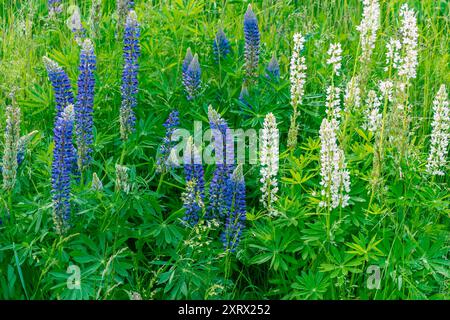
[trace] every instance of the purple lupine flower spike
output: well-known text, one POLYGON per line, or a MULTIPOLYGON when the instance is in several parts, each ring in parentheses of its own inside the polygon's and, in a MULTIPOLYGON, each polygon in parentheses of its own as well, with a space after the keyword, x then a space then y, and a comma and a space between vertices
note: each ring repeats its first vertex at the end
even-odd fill
POLYGON ((274 53, 269 63, 266 68, 266 77, 270 79, 278 80, 280 77, 280 69, 278 61, 274 53))
POLYGON ((216 159, 216 167, 210 185, 209 199, 210 199, 206 214, 207 219, 214 219, 224 216, 226 210, 225 196, 227 179, 234 169, 234 151, 231 145, 234 141, 231 141, 233 137, 226 122, 215 109, 209 106, 208 111, 208 116, 211 129, 213 132, 215 157, 216 159))
POLYGON ((213 44, 213 48, 214 56, 215 60, 218 61, 221 59, 225 59, 226 57, 230 52, 231 51, 230 47, 230 43, 225 34, 222 28, 219 28, 219 29, 216 34, 213 44))
POLYGON ((56 62, 52 60, 47 57, 44 57, 43 60, 45 66, 54 91, 55 95, 57 114, 57 118, 67 105, 74 103, 74 98, 70 81, 67 75, 63 69, 56 62))
POLYGON ((185 73, 183 73, 184 77, 183 78, 183 82, 187 95, 187 100, 192 100, 196 98, 200 90, 201 86, 201 70, 197 54, 195 54, 190 63, 185 73))
POLYGON ((240 163, 236 168, 230 177, 227 181, 227 193, 226 200, 229 210, 225 222, 225 229, 221 235, 221 239, 224 245, 225 250, 229 250, 234 253, 240 241, 240 239, 245 226, 246 214, 246 191, 242 165, 240 163))
POLYGON ((183 83, 186 77, 186 73, 191 62, 193 58, 192 52, 190 48, 187 48, 185 57, 182 64, 182 73, 183 81, 183 83))
POLYGON ((125 23, 125 29, 123 43, 123 49, 124 67, 122 75, 122 84, 121 88, 122 96, 122 101, 120 113, 120 119, 121 137, 123 140, 127 140, 129 135, 135 130, 135 124, 136 120, 134 110, 137 105, 138 83, 138 72, 139 66, 138 61, 141 51, 139 42, 140 32, 140 28, 135 11, 130 10, 125 23))
POLYGON ((73 164, 73 145, 72 140, 74 120, 74 110, 73 105, 68 105, 56 119, 54 127, 54 144, 52 168, 52 177, 51 181, 52 185, 53 216, 57 232, 62 233, 67 229, 71 210, 70 200, 71 184, 70 178, 73 164))
POLYGON ((166 129, 166 134, 161 144, 159 154, 157 161, 157 172, 166 172, 175 165, 171 161, 170 156, 171 150, 173 146, 173 143, 171 139, 174 132, 176 128, 179 124, 179 113, 177 110, 173 110, 170 114, 165 123, 163 124, 166 129))
POLYGON ((94 89, 95 83, 94 72, 96 68, 96 58, 91 40, 86 39, 83 43, 80 55, 80 63, 79 68, 80 74, 78 80, 78 88, 77 101, 75 105, 76 141, 77 139, 78 155, 78 166, 80 170, 89 165, 91 157, 93 138, 93 116, 94 94, 94 89))
POLYGON ((257 20, 256 16, 252 10, 250 3, 244 17, 244 25, 245 47, 245 61, 246 77, 245 82, 252 83, 257 76, 257 71, 259 59, 260 47, 260 34, 257 20))
MULTIPOLYGON (((61 67, 54 61, 46 57, 43 58, 45 67, 46 67, 50 81, 51 81, 55 96, 56 106, 57 113, 56 114, 55 121, 61 114, 64 109, 69 105, 74 105, 74 97, 70 81, 67 75, 61 67)), ((76 148, 72 145, 72 156, 73 162, 72 167, 72 171, 76 173, 77 165, 77 152, 76 148)))

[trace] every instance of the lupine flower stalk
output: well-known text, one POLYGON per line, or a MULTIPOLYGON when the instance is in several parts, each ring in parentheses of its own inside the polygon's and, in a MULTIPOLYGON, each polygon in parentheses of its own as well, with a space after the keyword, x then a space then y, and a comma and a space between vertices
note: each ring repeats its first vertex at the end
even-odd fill
POLYGON ((329 119, 333 119, 338 125, 341 117, 341 97, 340 99, 341 89, 337 87, 331 85, 327 88, 326 95, 326 113, 329 119))
POLYGON ((186 223, 192 226, 198 223, 199 220, 204 207, 204 173, 200 154, 198 149, 194 144, 192 137, 190 137, 187 143, 184 158, 184 168, 186 183, 186 187, 185 191, 182 195, 183 205, 185 209, 185 215, 183 219, 186 223))
POLYGON ((213 44, 213 51, 215 60, 218 61, 221 59, 225 59, 228 54, 229 54, 231 50, 230 43, 225 34, 222 28, 219 28, 219 29, 216 34, 213 44))
POLYGON ((389 80, 384 80, 386 81, 379 81, 379 82, 378 86, 381 93, 381 97, 384 99, 386 99, 390 102, 393 102, 393 94, 394 84, 393 82, 389 80))
POLYGON ((344 207, 348 205, 350 186, 350 178, 348 170, 346 168, 345 158, 343 150, 338 147, 336 135, 336 124, 324 118, 321 125, 319 134, 320 134, 321 145, 320 158, 321 168, 320 172, 321 176, 321 180, 320 184, 322 187, 321 193, 322 199, 318 206, 327 208, 330 210, 339 206, 344 207))
POLYGON ((31 140, 38 132, 39 131, 35 130, 23 136, 19 139, 18 146, 17 160, 19 167, 21 164, 24 160, 28 145, 31 140))
POLYGON ((366 120, 363 126, 364 129, 370 131, 368 132, 376 133, 381 126, 382 114, 380 110, 381 102, 379 98, 374 90, 370 90, 368 93, 368 96, 366 100, 366 108, 364 112, 365 114, 366 120))
POLYGON ((55 95, 57 113, 56 118, 59 117, 60 113, 70 104, 74 104, 74 98, 69 78, 63 69, 54 61, 44 56, 43 61, 45 66, 50 80, 52 84, 55 95))
POLYGON ((52 168, 52 188, 53 210, 53 217, 57 233, 62 233, 68 228, 71 210, 70 198, 71 186, 71 174, 73 163, 73 145, 72 141, 74 121, 74 106, 70 104, 57 116, 54 127, 54 144, 52 168))
POLYGON ((234 169, 234 157, 233 152, 234 150, 230 144, 235 141, 229 141, 231 135, 227 123, 216 110, 209 106, 208 111, 208 116, 214 140, 214 147, 216 166, 210 185, 209 198, 210 199, 206 214, 207 218, 211 219, 223 217, 227 210, 225 195, 228 181, 234 169))
POLYGON ((120 112, 120 130, 122 140, 127 140, 129 136, 135 129, 135 124, 136 120, 134 110, 137 105, 138 83, 138 70, 139 68, 138 59, 141 53, 139 41, 140 33, 140 28, 135 11, 130 10, 126 19, 123 43, 123 50, 124 66, 122 76, 122 84, 121 88, 122 96, 122 102, 120 112))
MULTIPOLYGON (((123 24, 126 19, 129 12, 129 11, 134 9, 134 1, 130 0, 116 0, 116 10, 115 14, 118 28, 120 28, 123 24)), ((118 29, 116 36, 119 36, 120 33, 118 29)))
POLYGON ((278 184, 277 178, 279 166, 279 151, 278 147, 279 143, 279 133, 276 122, 275 116, 271 113, 268 113, 265 118, 260 140, 260 161, 261 165, 260 174, 261 176, 260 181, 262 185, 260 189, 262 193, 261 201, 263 205, 268 211, 269 215, 277 215, 277 211, 273 206, 277 200, 278 184))
POLYGON ((342 64, 341 65, 342 57, 342 51, 341 44, 339 43, 333 43, 335 44, 331 44, 329 49, 327 53, 329 57, 327 60, 327 64, 328 64, 332 65, 333 75, 339 76, 340 75, 340 71, 342 64))
POLYGON ((250 3, 244 16, 244 25, 245 47, 245 64, 246 76, 245 83, 252 83, 257 76, 257 72, 259 60, 260 48, 260 35, 257 18, 252 9, 250 3))
POLYGON ((197 54, 196 53, 190 62, 188 67, 183 74, 183 82, 187 95, 187 100, 192 100, 196 98, 201 88, 201 70, 197 54))
POLYGON ((94 38, 98 35, 99 27, 102 15, 102 0, 93 0, 92 3, 89 15, 88 23, 90 32, 91 32, 91 37, 94 38))
POLYGON ((227 199, 229 210, 225 222, 225 229, 221 235, 221 239, 224 245, 225 250, 235 251, 239 243, 245 225, 246 215, 246 190, 242 164, 239 164, 236 168, 229 179, 227 181, 227 189, 228 195, 227 199))
POLYGON ((62 12, 62 7, 61 0, 48 0, 48 4, 49 14, 52 18, 53 17, 62 12))
POLYGON ((442 84, 433 102, 433 117, 431 139, 431 145, 426 167, 428 173, 434 175, 445 176, 445 169, 447 164, 448 148, 450 137, 450 116, 448 94, 445 85, 442 84))
POLYGON ((80 58, 77 100, 75 106, 75 113, 76 135, 78 155, 78 166, 80 171, 90 164, 92 151, 91 147, 93 142, 93 116, 94 94, 94 89, 95 83, 94 72, 96 68, 96 58, 91 40, 87 39, 83 42, 80 54, 80 58))
POLYGON ((81 17, 80 10, 78 6, 72 6, 71 5, 70 10, 72 10, 72 13, 70 17, 67 21, 67 24, 69 28, 72 32, 74 36, 75 41, 81 46, 86 35, 86 31, 83 26, 81 21, 81 17))
POLYGON ((362 52, 360 58, 361 62, 363 63, 363 67, 368 63, 369 63, 374 49, 378 30, 379 30, 380 26, 380 6, 378 0, 362 0, 364 8, 363 9, 363 18, 360 25, 356 27, 360 34, 360 44, 362 52))
POLYGON ((280 77, 280 70, 279 63, 276 57, 275 53, 274 53, 266 68, 266 77, 270 79, 278 80, 280 77))
MULTIPOLYGON (((56 112, 56 119, 60 116, 62 111, 69 105, 74 105, 74 97, 70 81, 67 75, 61 67, 57 63, 46 57, 44 57, 43 60, 50 80, 52 84, 55 96, 57 114, 56 112)), ((77 151, 72 143, 72 154, 71 158, 73 158, 72 171, 76 171, 77 165, 77 151)))
POLYGON ((401 42, 397 39, 393 38, 391 38, 386 45, 387 50, 386 53, 386 66, 383 70, 388 71, 390 65, 394 69, 398 69, 401 62, 401 50, 402 46, 401 42))
POLYGON ((169 115, 169 116, 164 124, 166 130, 166 134, 161 144, 159 153, 157 161, 157 171, 163 173, 167 171, 175 165, 170 161, 170 156, 173 145, 172 139, 172 135, 179 124, 179 113, 177 110, 173 110, 169 115))
POLYGON ((361 94, 360 81, 359 76, 353 76, 347 84, 345 91, 344 100, 344 109, 346 113, 350 113, 355 109, 359 109, 361 106, 361 94))
POLYGON ((417 23, 414 10, 409 8, 407 4, 403 4, 400 11, 401 21, 401 25, 400 30, 402 45, 403 55, 400 63, 398 72, 399 76, 404 77, 408 80, 416 77, 416 71, 418 63, 418 30, 417 23))
POLYGON ((288 148, 293 148, 297 145, 298 126, 296 122, 298 114, 298 108, 302 102, 304 94, 304 88, 306 81, 306 71, 307 69, 305 57, 300 55, 304 48, 305 38, 300 33, 296 33, 293 37, 294 46, 290 63, 290 81, 291 85, 290 90, 291 100, 291 104, 293 108, 293 113, 291 116, 291 122, 288 134, 288 148))
POLYGON ((20 108, 16 103, 13 96, 13 100, 12 104, 6 107, 6 126, 4 135, 5 141, 4 145, 3 164, 2 170, 3 180, 3 188, 6 190, 11 190, 15 187, 17 173, 18 163, 18 154, 20 135, 20 108))
POLYGON ((103 189, 103 185, 97 174, 94 171, 92 178, 92 180, 91 189, 95 191, 102 191, 103 189))
POLYGON ((122 191, 127 194, 131 191, 131 185, 129 179, 129 168, 125 166, 118 164, 115 165, 116 173, 116 182, 115 180, 116 186, 116 191, 122 191))
POLYGON ((193 54, 192 53, 191 48, 187 48, 186 52, 185 57, 182 64, 182 72, 183 84, 185 80, 187 75, 186 73, 193 58, 193 54))
MULTIPOLYGON (((394 92, 392 99, 393 107, 389 114, 388 125, 388 129, 389 141, 396 150, 395 159, 398 165, 407 154, 409 149, 408 147, 410 134, 409 126, 411 121, 410 110, 411 108, 408 101, 408 89, 411 79, 416 77, 418 62, 418 28, 414 10, 409 8, 407 4, 403 4, 400 10, 401 24, 399 32, 400 36, 399 40, 393 39, 388 43, 387 61, 393 69, 397 70, 397 74, 394 80, 393 92, 394 92)), ((401 166, 398 166, 401 175, 401 166)))

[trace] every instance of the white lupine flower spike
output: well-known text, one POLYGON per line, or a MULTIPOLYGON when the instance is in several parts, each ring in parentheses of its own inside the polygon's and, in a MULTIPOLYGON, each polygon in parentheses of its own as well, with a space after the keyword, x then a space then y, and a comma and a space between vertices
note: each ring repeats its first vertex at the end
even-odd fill
POLYGON ((405 76, 407 80, 411 79, 416 77, 416 71, 418 63, 418 30, 417 23, 414 10, 409 8, 407 4, 403 4, 400 11, 401 21, 401 25, 400 32, 402 39, 402 48, 404 52, 400 63, 398 72, 400 76, 405 76))
POLYGON ((268 211, 269 215, 273 216, 277 215, 277 211, 273 208, 273 204, 277 201, 278 197, 277 195, 278 189, 278 182, 277 178, 279 166, 279 133, 276 122, 275 116, 271 113, 268 113, 265 118, 263 128, 261 134, 260 157, 261 168, 260 173, 261 176, 260 181, 262 185, 260 189, 262 193, 261 201, 263 205, 268 211))
POLYGON ((297 143, 298 127, 296 120, 298 113, 298 107, 301 105, 304 94, 304 88, 306 80, 306 72, 307 68, 306 64, 305 57, 300 55, 304 47, 305 39, 300 33, 296 33, 293 38, 294 46, 290 63, 290 81, 291 85, 290 89, 291 99, 291 104, 293 108, 293 113, 291 116, 291 123, 288 134, 288 148, 294 148, 297 143))
POLYGON ((351 78, 351 79, 347 84, 345 91, 344 100, 344 104, 345 112, 347 113, 351 112, 352 108, 359 109, 361 106, 361 95, 360 80, 358 76, 355 76, 351 78))
POLYGON ((445 85, 441 85, 439 90, 433 103, 433 113, 434 111, 432 126, 431 145, 426 167, 428 172, 433 175, 438 175, 442 176, 445 175, 445 168, 447 163, 446 159, 448 154, 448 148, 450 136, 450 122, 449 101, 447 97, 447 91, 445 85))
POLYGON ((380 26, 380 6, 378 0, 363 0, 363 18, 360 25, 356 28, 360 33, 360 41, 362 53, 360 58, 361 62, 365 63, 369 62, 372 55, 374 49, 378 30, 380 26))
POLYGON ((337 146, 336 127, 333 121, 324 118, 321 125, 319 133, 321 144, 320 158, 321 168, 320 172, 321 178, 320 184, 322 188, 321 194, 322 198, 321 202, 319 204, 320 207, 325 207, 331 210, 339 206, 344 207, 348 206, 350 187, 350 177, 349 172, 346 167, 344 151, 337 146))
POLYGON ((333 73, 333 75, 339 76, 340 75, 340 71, 342 64, 341 65, 342 57, 342 48, 340 43, 333 43, 335 44, 331 44, 329 49, 327 53, 329 57, 327 60, 327 64, 332 65, 333 73))
POLYGON ((369 90, 366 102, 366 107, 365 111, 366 121, 362 127, 370 132, 375 133, 380 127, 382 118, 382 114, 380 110, 381 103, 379 98, 374 90, 369 90))

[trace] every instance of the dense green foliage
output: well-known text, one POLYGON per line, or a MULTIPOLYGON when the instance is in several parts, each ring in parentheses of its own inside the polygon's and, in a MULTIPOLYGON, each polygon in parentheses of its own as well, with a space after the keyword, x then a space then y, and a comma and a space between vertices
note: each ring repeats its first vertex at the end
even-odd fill
MULTIPOLYGON (((250 107, 238 100, 244 75, 243 58, 243 17, 248 1, 136 1, 135 9, 142 28, 136 132, 124 144, 119 134, 119 111, 121 100, 122 44, 116 21, 114 0, 102 0, 98 33, 93 34, 88 25, 91 1, 64 1, 64 11, 54 19, 48 19, 47 1, 42 0, 4 0, 0 6, 0 129, 5 127, 5 106, 10 103, 9 93, 14 87, 22 115, 21 134, 38 130, 19 169, 15 189, 11 192, 0 190, 0 299, 127 299, 134 291, 149 299, 450 299, 449 227, 450 201, 449 176, 431 177, 424 172, 430 144, 433 100, 441 84, 450 85, 450 3, 445 0, 382 0, 381 26, 366 85, 365 93, 384 78, 386 41, 398 31, 399 7, 406 1, 417 13, 419 32, 419 68, 409 90, 409 101, 412 107, 411 137, 406 158, 397 164, 392 151, 387 148, 383 166, 383 187, 374 191, 370 184, 373 161, 373 136, 361 129, 359 117, 350 117, 346 124, 348 135, 343 145, 351 178, 350 207, 332 210, 329 233, 324 211, 319 208, 316 193, 320 193, 319 128, 325 113, 325 92, 331 71, 326 62, 329 43, 339 41, 343 48, 342 75, 335 84, 343 87, 361 66, 357 61, 359 34, 355 28, 361 21, 362 5, 358 0, 253 1, 261 32, 260 78, 250 91, 250 107), (235 253, 225 252, 219 239, 220 227, 203 223, 189 229, 180 223, 184 211, 180 197, 185 183, 181 168, 162 175, 157 173, 155 156, 165 132, 163 124, 171 110, 178 109, 181 117, 180 127, 193 130, 193 120, 201 120, 208 127, 207 108, 209 104, 215 107, 233 128, 261 128, 266 113, 274 112, 280 132, 279 215, 271 218, 260 204, 259 166, 246 164, 244 168, 247 191, 247 219, 242 241, 235 253), (68 4, 80 5, 83 23, 94 44, 98 61, 95 90, 95 129, 93 163, 72 186, 72 228, 62 236, 55 233, 52 217, 51 172, 55 107, 54 96, 42 59, 45 55, 59 63, 68 74, 76 93, 80 49, 66 23, 68 4), (290 119, 289 63, 294 32, 306 35, 305 55, 308 68, 304 100, 299 112, 299 143, 294 150, 287 149, 286 142, 290 119), (181 64, 188 46, 199 55, 203 85, 201 95, 194 101, 187 101, 181 80, 181 64), (218 64, 214 61, 212 45, 218 26, 223 27, 232 47, 232 53, 218 64), (132 191, 128 194, 115 191, 115 164, 120 162, 131 168, 132 191), (274 52, 279 60, 281 79, 277 82, 264 77, 264 70, 274 52), (65 272, 72 263, 81 269, 81 289, 70 290, 65 283, 72 272, 65 272), (369 266, 379 266, 381 274, 380 289, 368 288, 369 266), (94 171, 103 183, 104 191, 92 191, 91 184, 94 171)), ((206 181, 210 181, 214 166, 205 166, 206 181)))

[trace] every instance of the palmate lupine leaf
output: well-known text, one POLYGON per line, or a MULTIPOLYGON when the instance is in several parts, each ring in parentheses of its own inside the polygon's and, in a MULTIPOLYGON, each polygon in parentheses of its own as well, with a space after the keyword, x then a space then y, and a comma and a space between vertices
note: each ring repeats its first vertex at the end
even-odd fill
POLYGON ((311 300, 323 299, 325 294, 327 291, 330 284, 329 280, 324 276, 324 274, 319 272, 315 273, 311 270, 307 273, 303 271, 301 275, 296 277, 296 281, 291 286, 294 291, 291 298, 304 299, 313 299, 311 300))

